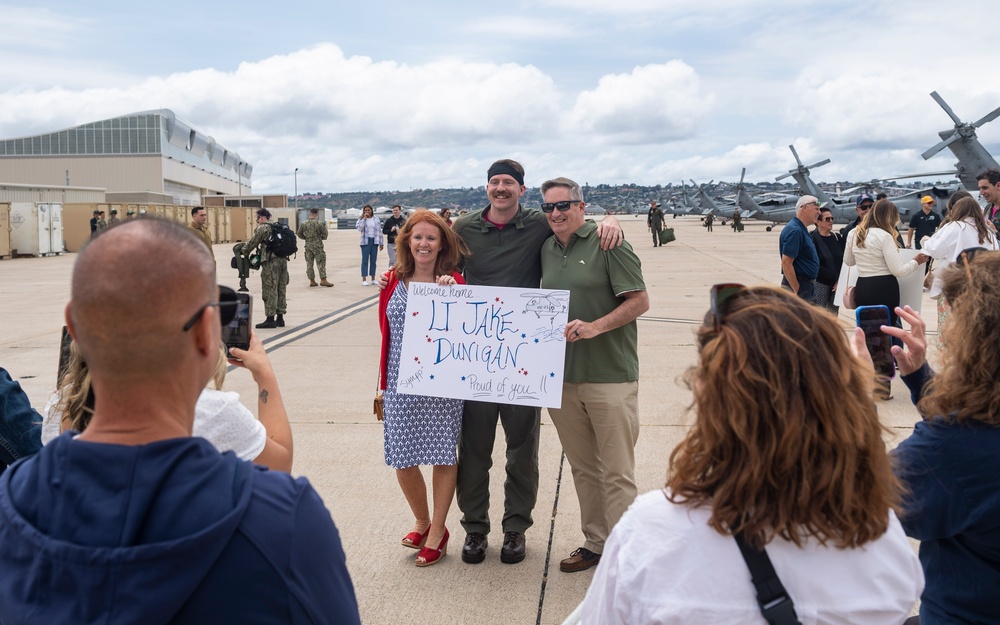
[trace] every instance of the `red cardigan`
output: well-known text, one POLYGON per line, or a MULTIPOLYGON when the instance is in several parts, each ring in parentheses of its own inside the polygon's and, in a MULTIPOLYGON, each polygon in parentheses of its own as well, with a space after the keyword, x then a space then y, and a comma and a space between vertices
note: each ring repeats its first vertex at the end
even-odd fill
MULTIPOLYGON (((387 382, 387 370, 390 336, 390 329, 386 312, 388 303, 399 282, 394 268, 388 274, 388 281, 386 286, 380 294, 378 308, 379 323, 382 335, 380 368, 379 383, 379 389, 385 390, 387 382)), ((465 284, 464 276, 457 272, 451 272, 457 284, 465 284)))

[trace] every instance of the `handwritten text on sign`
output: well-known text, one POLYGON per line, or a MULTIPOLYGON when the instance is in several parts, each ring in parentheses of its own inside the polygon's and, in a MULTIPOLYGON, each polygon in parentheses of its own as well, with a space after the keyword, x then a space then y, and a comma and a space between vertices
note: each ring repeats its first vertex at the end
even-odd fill
POLYGON ((410 283, 397 388, 398 393, 546 407, 560 407, 565 356, 564 328, 567 321, 569 291, 461 285, 443 286, 426 283, 410 283))

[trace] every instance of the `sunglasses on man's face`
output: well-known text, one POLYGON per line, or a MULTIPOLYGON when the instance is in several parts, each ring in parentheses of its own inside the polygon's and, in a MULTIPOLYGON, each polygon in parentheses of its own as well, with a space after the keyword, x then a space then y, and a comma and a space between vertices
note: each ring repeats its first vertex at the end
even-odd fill
POLYGON ((232 321, 235 316, 237 307, 237 295, 235 291, 229 287, 223 286, 218 286, 218 301, 208 303, 202 306, 183 327, 184 332, 189 331, 198 321, 206 309, 212 306, 218 306, 220 311, 220 322, 222 326, 226 326, 232 321))
POLYGON ((551 213, 556 209, 561 212, 565 212, 569 210, 574 203, 579 201, 573 201, 565 200, 567 201, 562 201, 550 203, 540 203, 541 210, 545 213, 551 213))
POLYGON ((833 218, 831 217, 825 217, 827 218, 822 218, 818 221, 827 222, 833 222, 833 218))

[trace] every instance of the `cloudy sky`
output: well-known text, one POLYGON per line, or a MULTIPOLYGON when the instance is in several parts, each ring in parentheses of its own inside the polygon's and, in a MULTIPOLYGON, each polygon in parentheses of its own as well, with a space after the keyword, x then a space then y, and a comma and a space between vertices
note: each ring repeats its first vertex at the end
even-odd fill
MULTIPOLYGON (((995 18, 994 3, 978 0, 950 4, 935 0, 512 0, 502 4, 455 0, 334 2, 110 2, 0 2, 0 139, 31 135, 143 110, 166 108, 253 164, 253 188, 256 193, 293 192, 295 167, 300 192, 480 186, 491 161, 508 156, 524 163, 530 187, 559 174, 589 183, 675 184, 683 180, 736 180, 745 166, 749 180, 772 180, 796 164, 787 146, 793 143, 807 165, 829 157, 832 162, 814 172, 815 180, 858 180, 951 169, 955 160, 947 149, 927 162, 919 157, 953 122, 928 94, 936 89, 965 122, 975 121, 1000 105, 1000 85, 985 58, 997 49, 995 18)), ((992 153, 1000 155, 999 120, 980 128, 979 137, 992 153)))

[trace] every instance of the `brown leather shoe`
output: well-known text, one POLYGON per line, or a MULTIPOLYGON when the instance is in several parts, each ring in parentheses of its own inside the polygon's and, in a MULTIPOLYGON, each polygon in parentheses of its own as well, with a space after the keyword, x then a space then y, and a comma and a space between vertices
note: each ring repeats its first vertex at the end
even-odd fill
POLYGON ((585 548, 581 547, 571 553, 569 558, 565 559, 560 562, 560 571, 569 573, 584 571, 598 564, 602 554, 596 554, 585 548))
POLYGON ((320 285, 326 287, 332 287, 335 286, 331 283, 325 278, 321 278, 320 285))
POLYGON ((310 284, 309 285, 310 287, 314 287, 319 286, 317 282, 314 280, 310 280, 310 284))

